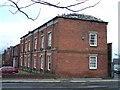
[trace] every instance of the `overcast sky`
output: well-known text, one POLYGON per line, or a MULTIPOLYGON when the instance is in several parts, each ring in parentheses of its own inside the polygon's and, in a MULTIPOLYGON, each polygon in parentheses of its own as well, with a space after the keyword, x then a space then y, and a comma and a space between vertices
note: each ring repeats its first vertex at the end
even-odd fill
MULTIPOLYGON (((24 9, 32 18, 36 17, 40 9, 40 15, 38 19, 34 21, 27 19, 26 16, 20 13, 18 13, 14 15, 8 10, 10 10, 13 12, 15 12, 15 9, 11 7, 0 7, 0 51, 10 46, 14 46, 20 42, 20 37, 21 37, 26 34, 30 31, 34 30, 34 29, 48 21, 57 15, 60 14, 60 15, 64 13, 72 13, 72 12, 62 9, 58 9, 51 7, 39 5, 35 5, 30 8, 24 9)), ((119 0, 102 0, 98 5, 92 8, 84 10, 84 11, 79 12, 77 13, 84 14, 82 13, 94 16, 103 20, 104 21, 109 22, 108 24, 107 31, 108 35, 107 36, 107 42, 113 44, 113 57, 115 57, 114 53, 117 53, 118 51, 118 4, 119 0)), ((81 6, 73 8, 73 9, 77 10, 75 9, 81 8, 88 5, 92 5, 98 1, 100 0, 88 0, 90 1, 81 6), (91 1, 93 2, 90 2, 91 1)), ((73 4, 75 0, 69 0, 69 3, 68 0, 64 0, 58 5, 64 5, 73 4)), ((20 5, 20 6, 25 5, 27 4, 29 0, 21 0, 20 5)), ((57 4, 57 3, 62 0, 51 0, 53 2, 51 3, 57 4)), ((7 1, 5 0, 0 0, 0 4, 2 4, 7 1)), ((81 0, 77 0, 75 1, 79 1, 81 0)), ((46 0, 49 1, 51 1, 50 0, 46 0)))

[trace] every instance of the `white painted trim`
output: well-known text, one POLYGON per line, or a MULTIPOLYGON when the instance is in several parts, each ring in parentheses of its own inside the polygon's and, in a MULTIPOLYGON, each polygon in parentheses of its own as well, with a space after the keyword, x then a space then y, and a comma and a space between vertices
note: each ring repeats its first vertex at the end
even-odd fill
POLYGON ((32 33, 34 34, 38 33, 39 30, 37 29, 32 33))
POLYGON ((45 54, 40 54, 39 58, 40 57, 45 54))
MULTIPOLYGON (((52 31, 49 31, 46 33, 50 34, 51 32, 51 47, 52 45, 52 31)), ((49 45, 49 38, 47 36, 48 42, 48 47, 49 45)))
POLYGON ((41 37, 45 36, 46 35, 42 34, 41 37))
POLYGON ((89 33, 99 34, 97 33, 99 32, 93 31, 89 31, 89 33))
POLYGON ((43 30, 46 29, 46 26, 47 25, 43 26, 39 29, 39 33, 41 31, 45 31, 43 30))
POLYGON ((35 53, 33 59, 33 67, 36 68, 37 64, 36 66, 37 62, 37 56, 35 53), (36 58, 34 59, 35 56, 36 58))
POLYGON ((51 25, 56 24, 58 21, 58 19, 54 20, 51 20, 53 21, 49 22, 40 28, 39 27, 39 32, 41 31, 45 31, 43 30, 45 29, 51 25))
POLYGON ((89 55, 89 69, 93 70, 91 69, 97 69, 97 65, 98 63, 96 54, 95 56, 91 55, 90 57, 89 55), (96 62, 94 63, 96 63, 96 67, 91 67, 90 64, 90 59, 91 57, 95 57, 96 58, 96 62))
POLYGON ((54 24, 58 22, 58 19, 54 20, 53 20, 48 23, 47 22, 47 27, 54 24))
POLYGON ((28 54, 28 67, 30 67, 30 54, 28 54))
POLYGON ((43 54, 40 55, 40 69, 42 69, 43 70, 44 69, 44 55, 43 54), (43 59, 43 61, 41 61, 41 55, 43 59), (42 64, 41 62, 43 62, 42 64), (42 65, 43 64, 43 65, 42 65), (42 67, 43 66, 43 67, 42 67))
POLYGON ((45 46, 45 39, 44 34, 42 34, 40 40, 41 40, 40 44, 41 42, 41 48, 44 48, 45 46), (42 44, 42 38, 44 38, 43 42, 42 44), (43 44, 43 47, 42 45, 43 44))
POLYGON ((96 48, 98 41, 98 37, 97 33, 93 32, 89 33, 89 45, 91 46, 95 46, 96 48), (91 41, 91 36, 92 34, 95 35, 95 39, 96 41, 94 45, 91 44, 90 39, 91 41))
POLYGON ((49 34, 50 32, 52 35, 52 31, 48 31, 47 33, 49 34))
POLYGON ((47 53, 47 56, 51 56, 52 54, 51 53, 47 53))
POLYGON ((51 65, 50 66, 50 70, 49 68, 49 64, 51 64, 51 54, 49 56, 47 53, 47 70, 50 71, 51 69, 51 65), (48 55, 50 58, 50 62, 48 59, 48 55))
POLYGON ((89 54, 89 56, 98 56, 98 54, 89 54))

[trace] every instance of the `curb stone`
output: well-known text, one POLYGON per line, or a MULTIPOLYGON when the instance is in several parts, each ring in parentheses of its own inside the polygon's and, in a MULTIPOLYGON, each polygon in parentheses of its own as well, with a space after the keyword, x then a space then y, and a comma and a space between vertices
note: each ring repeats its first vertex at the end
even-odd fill
POLYGON ((120 81, 120 79, 107 79, 95 78, 97 79, 93 78, 95 79, 89 78, 84 78, 86 79, 82 78, 78 78, 80 79, 1 79, 0 82, 5 83, 13 83, 11 82, 15 83, 13 82, 17 83, 28 82, 72 82, 70 83, 75 82, 83 83, 88 82, 109 82, 120 81))

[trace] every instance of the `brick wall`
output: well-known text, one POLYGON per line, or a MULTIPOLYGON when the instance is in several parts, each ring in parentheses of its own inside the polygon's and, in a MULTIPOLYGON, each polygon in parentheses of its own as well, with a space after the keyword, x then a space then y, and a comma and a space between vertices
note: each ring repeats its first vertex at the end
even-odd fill
POLYGON ((57 65, 58 65, 56 73, 59 75, 57 76, 69 77, 73 76, 78 77, 107 77, 107 41, 107 32, 106 25, 105 23, 91 22, 76 20, 64 19, 60 19, 59 24, 59 31, 58 54, 58 60, 57 65), (98 56, 98 60, 97 65, 98 63, 98 68, 95 70, 90 70, 89 68, 89 64, 88 59, 89 61, 89 55, 91 54, 97 54, 98 56), (89 42, 89 32, 90 32, 93 31, 97 32, 98 36, 98 43, 97 47, 90 47, 89 42), (84 37, 84 39, 81 38, 84 37))
POLYGON ((58 77, 106 77, 107 75, 108 61, 107 60, 107 30, 106 23, 103 22, 87 21, 80 20, 67 18, 55 18, 50 21, 46 23, 40 27, 35 30, 31 32, 30 32, 21 38, 21 47, 23 44, 23 51, 21 51, 22 68, 25 68, 33 70, 40 71, 41 63, 40 57, 43 55, 44 61, 44 67, 43 71, 45 74, 47 70, 48 71, 48 55, 51 55, 51 71, 50 69, 49 73, 55 74, 58 77), (97 69, 89 69, 89 56, 94 54, 97 55, 97 69), (97 34, 97 46, 93 47, 92 48, 89 44, 89 36, 90 32, 96 32, 97 34), (52 34, 52 44, 51 48, 48 48, 48 33, 51 32, 52 34), (44 48, 41 49, 41 37, 44 36, 44 48), (30 67, 28 67, 28 56, 30 53, 30 67), (36 53, 36 69, 34 66, 35 56, 34 56, 36 53), (30 40, 30 51, 28 51, 28 43, 30 40), (24 57, 26 54, 26 63, 27 65, 25 67, 24 57), (35 39, 37 39, 37 46, 35 50, 35 47, 35 39), (25 53, 25 43, 27 43, 27 50, 25 53), (56 19, 56 23, 54 23, 55 21, 56 19))
POLYGON ((20 45, 19 44, 13 47, 13 53, 12 57, 13 67, 19 67, 20 57, 20 45))

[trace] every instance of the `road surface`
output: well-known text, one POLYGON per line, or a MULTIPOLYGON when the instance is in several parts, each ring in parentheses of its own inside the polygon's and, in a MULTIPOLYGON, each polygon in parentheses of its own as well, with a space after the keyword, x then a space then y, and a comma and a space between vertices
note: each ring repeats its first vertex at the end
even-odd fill
POLYGON ((83 83, 75 82, 49 82, 51 83, 47 82, 40 82, 38 83, 34 82, 24 83, 26 82, 22 83, 2 83, 2 90, 120 90, 119 88, 120 88, 119 86, 120 82, 116 81, 110 81, 108 82, 81 82, 83 83))

